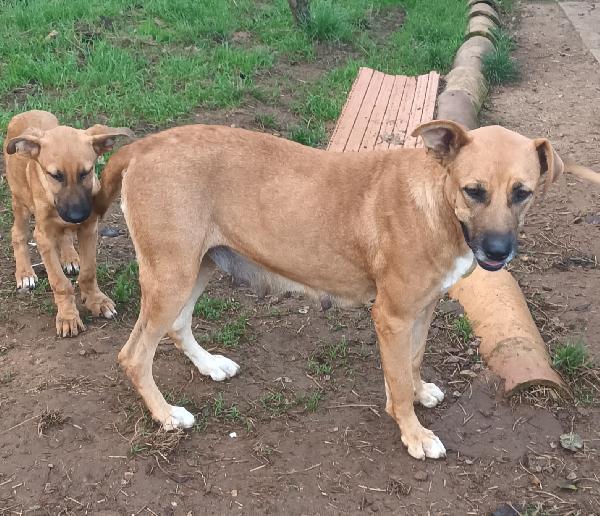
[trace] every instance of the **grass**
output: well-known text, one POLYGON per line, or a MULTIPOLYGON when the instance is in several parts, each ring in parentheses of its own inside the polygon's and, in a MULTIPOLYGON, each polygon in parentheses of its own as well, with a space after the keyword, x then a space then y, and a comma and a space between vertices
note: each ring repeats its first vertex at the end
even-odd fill
POLYGON ((205 320, 214 321, 218 320, 227 312, 235 309, 239 307, 239 303, 232 299, 221 299, 211 298, 206 295, 202 295, 195 304, 193 315, 198 316, 205 320))
POLYGON ((461 342, 466 343, 470 342, 473 338, 474 334, 471 322, 466 315, 462 315, 453 320, 452 325, 452 329, 454 333, 461 342))
POLYGON ((235 348, 239 347, 240 342, 246 333, 246 327, 248 319, 245 315, 241 315, 227 323, 219 330, 212 335, 212 340, 226 348, 235 348))
POLYGON ((494 32, 496 39, 495 50, 483 58, 483 74, 490 83, 496 85, 514 82, 519 79, 520 75, 517 61, 510 56, 514 48, 514 41, 506 32, 500 29, 494 32))
POLYGON ((322 390, 316 390, 306 396, 305 398, 304 405, 305 409, 309 412, 314 412, 319 408, 320 403, 324 396, 322 390))
POLYGON ((34 108, 51 110, 65 123, 80 127, 99 121, 114 125, 126 125, 145 130, 166 127, 192 119, 193 111, 236 107, 252 103, 253 98, 278 100, 277 90, 290 78, 278 76, 277 67, 282 62, 309 62, 315 58, 319 45, 328 45, 326 52, 341 50, 346 54, 322 77, 290 87, 299 123, 290 125, 287 135, 309 145, 321 145, 326 138, 326 123, 336 120, 358 67, 362 65, 373 66, 390 73, 416 74, 435 69, 444 72, 449 69, 456 48, 460 45, 466 21, 466 4, 461 0, 433 0, 426 4, 413 0, 312 0, 312 20, 302 30, 295 26, 286 0, 258 3, 252 0, 148 0, 142 3, 123 0, 100 0, 93 2, 78 0, 28 0, 26 9, 22 9, 20 0, 5 0, 0 29, 0 124, 3 128, 15 113, 34 108), (406 9, 405 23, 382 41, 378 36, 378 19, 391 9, 406 9), (264 82, 264 77, 275 77, 275 81, 264 82))
POLYGON ((288 399, 283 391, 270 391, 260 398, 259 402, 263 409, 272 417, 277 417, 287 412, 292 407, 296 405, 296 402, 288 399))
POLYGON ((575 342, 571 342, 557 346, 554 350, 552 362, 554 367, 569 378, 573 379, 585 369, 591 365, 590 362, 587 349, 580 340, 575 342))
POLYGON ((136 305, 139 303, 140 293, 140 289, 138 279, 138 273, 139 271, 137 262, 132 261, 119 269, 116 274, 114 284, 111 292, 113 300, 121 307, 126 306, 132 303, 136 305))
POLYGON ((343 337, 339 342, 333 343, 326 346, 313 355, 308 361, 308 368, 311 373, 320 376, 330 376, 337 367, 345 365, 348 354, 348 345, 346 340, 343 337))

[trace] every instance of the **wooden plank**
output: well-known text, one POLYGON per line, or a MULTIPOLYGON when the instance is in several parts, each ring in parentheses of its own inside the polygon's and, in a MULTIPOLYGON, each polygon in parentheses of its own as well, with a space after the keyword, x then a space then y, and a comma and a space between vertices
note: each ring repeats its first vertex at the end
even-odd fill
POLYGON ((389 101, 377 141, 374 147, 377 150, 389 149, 390 142, 393 137, 394 130, 400 107, 403 99, 407 77, 405 76, 394 76, 394 82, 389 101))
MULTIPOLYGON (((433 120, 439 85, 439 73, 432 71, 429 74, 426 94, 421 119, 421 123, 424 123, 433 120)), ((418 138, 416 144, 417 148, 423 147, 423 142, 421 138, 418 138)))
POLYGON ((390 140, 389 149, 403 147, 406 136, 406 132, 414 99, 416 87, 416 79, 413 77, 407 77, 404 93, 394 129, 392 139, 390 140))
POLYGON ((349 137, 351 135, 355 121, 361 107, 374 71, 370 68, 360 67, 358 76, 353 85, 329 143, 328 150, 337 151, 344 151, 349 137))
POLYGON ((385 75, 366 129, 363 139, 359 148, 359 152, 373 150, 377 141, 392 93, 395 80, 395 76, 391 75, 385 75))
POLYGON ((406 135, 404 143, 404 148, 414 148, 416 144, 416 138, 412 137, 411 134, 415 127, 420 124, 426 93, 428 81, 428 75, 422 75, 417 77, 417 84, 413 103, 406 132, 406 135))
POLYGON ((385 76, 382 72, 374 71, 352 130, 346 143, 344 150, 346 152, 358 152, 374 108, 385 76))

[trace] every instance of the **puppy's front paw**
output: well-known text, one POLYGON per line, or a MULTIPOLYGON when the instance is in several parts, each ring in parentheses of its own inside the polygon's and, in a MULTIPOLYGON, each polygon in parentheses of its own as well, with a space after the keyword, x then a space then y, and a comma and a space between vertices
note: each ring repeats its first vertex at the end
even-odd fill
POLYGON ((117 313, 114 302, 107 296, 100 291, 98 291, 84 298, 84 304, 95 317, 102 316, 108 319, 112 319, 117 313))
POLYGON ((59 337, 77 336, 81 332, 86 330, 85 326, 81 320, 77 311, 66 313, 59 311, 56 317, 56 330, 59 337))
POLYGON ((199 358, 195 356, 191 357, 194 364, 198 369, 201 374, 211 377, 212 380, 217 381, 221 381, 233 377, 238 373, 240 368, 238 364, 224 356, 220 355, 210 355, 207 357, 203 357, 199 358))
POLYGON ((169 431, 174 430, 178 428, 189 428, 194 425, 195 419, 193 415, 183 407, 171 406, 170 409, 170 413, 162 423, 164 430, 169 431))
POLYGON ((72 276, 77 275, 79 272, 79 263, 75 262, 66 262, 61 264, 64 271, 67 275, 72 276))
POLYGON ((412 457, 423 461, 426 457, 436 459, 446 457, 446 451, 444 446, 440 440, 432 431, 422 427, 416 431, 405 434, 403 433, 401 437, 402 441, 407 448, 409 453, 412 457))
POLYGON ((61 265, 64 271, 68 275, 75 275, 79 273, 80 267, 79 258, 78 254, 73 247, 69 248, 61 248, 60 255, 61 265))
POLYGON ((422 405, 428 408, 435 407, 438 403, 442 402, 444 398, 444 394, 438 386, 433 383, 429 383, 421 382, 421 387, 415 394, 415 401, 417 401, 422 405))
POLYGON ((34 289, 38 278, 36 274, 32 271, 27 271, 16 274, 16 284, 17 290, 22 291, 28 291, 34 289))

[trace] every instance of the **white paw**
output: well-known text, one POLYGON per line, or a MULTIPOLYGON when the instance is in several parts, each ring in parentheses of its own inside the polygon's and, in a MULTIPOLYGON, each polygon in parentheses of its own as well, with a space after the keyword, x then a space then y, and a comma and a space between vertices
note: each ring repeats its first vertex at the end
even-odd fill
POLYGON ((438 387, 433 383, 428 383, 422 382, 421 389, 416 393, 415 400, 425 407, 430 408, 435 407, 438 403, 442 402, 444 398, 444 394, 439 387, 438 387))
POLYGON ((170 414, 167 418, 163 423, 163 427, 166 431, 170 431, 174 430, 178 428, 189 428, 194 425, 195 419, 193 415, 183 407, 171 406, 170 414))
POLYGON ((74 275, 79 273, 79 264, 70 262, 68 263, 63 264, 63 269, 67 275, 74 275))
POLYGON ((17 282, 17 289, 21 291, 25 291, 34 289, 36 284, 37 278, 36 276, 27 276, 20 278, 17 282))
POLYGON ((107 319, 111 319, 118 314, 115 308, 109 307, 104 307, 100 310, 102 311, 102 315, 107 319))
POLYGON ((422 435, 410 440, 403 435, 401 436, 402 441, 407 447, 408 453, 414 458, 420 460, 424 460, 426 457, 436 459, 446 457, 446 449, 438 437, 431 431, 424 428, 422 430, 422 435))
POLYGON ((210 358, 207 358, 200 360, 192 358, 192 360, 200 372, 205 375, 210 376, 215 381, 221 381, 233 377, 238 373, 240 368, 238 364, 231 360, 221 355, 210 355, 210 358))

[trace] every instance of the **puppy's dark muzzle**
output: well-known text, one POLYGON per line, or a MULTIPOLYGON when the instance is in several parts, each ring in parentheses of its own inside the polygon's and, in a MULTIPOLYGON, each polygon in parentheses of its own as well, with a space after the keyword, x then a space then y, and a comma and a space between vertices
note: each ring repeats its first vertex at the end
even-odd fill
POLYGON ((497 271, 504 267, 517 253, 517 242, 516 237, 513 232, 505 233, 486 233, 477 238, 471 239, 467 227, 461 222, 462 231, 466 242, 472 250, 479 265, 484 269, 490 271, 497 271))
POLYGON ((91 213, 91 203, 80 203, 73 205, 61 206, 57 206, 57 211, 59 215, 63 220, 67 222, 76 224, 81 223, 88 219, 91 213))

